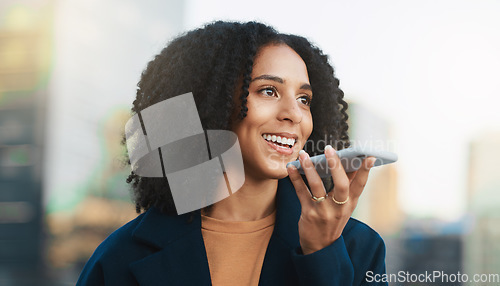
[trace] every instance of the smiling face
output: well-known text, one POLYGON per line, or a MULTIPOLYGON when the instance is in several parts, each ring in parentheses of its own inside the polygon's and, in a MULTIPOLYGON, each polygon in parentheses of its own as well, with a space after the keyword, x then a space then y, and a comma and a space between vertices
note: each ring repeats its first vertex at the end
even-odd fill
POLYGON ((312 97, 312 92, 305 63, 295 51, 285 44, 263 46, 255 58, 247 101, 248 112, 246 117, 233 125, 233 131, 237 134, 243 157, 246 175, 258 180, 283 178, 287 176, 286 163, 295 160, 312 132, 313 126, 310 105, 312 97))

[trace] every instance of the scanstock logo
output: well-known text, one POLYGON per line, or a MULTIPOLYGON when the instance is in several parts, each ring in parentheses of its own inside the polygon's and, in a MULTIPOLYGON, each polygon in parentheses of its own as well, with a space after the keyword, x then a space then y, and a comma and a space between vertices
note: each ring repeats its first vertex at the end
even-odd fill
POLYGON ((143 177, 162 177, 167 178, 178 215, 199 209, 220 201, 240 189, 244 182, 244 169, 241 151, 238 139, 235 133, 225 130, 203 130, 192 92, 186 93, 160 102, 142 110, 129 119, 125 126, 126 143, 133 173, 143 177))

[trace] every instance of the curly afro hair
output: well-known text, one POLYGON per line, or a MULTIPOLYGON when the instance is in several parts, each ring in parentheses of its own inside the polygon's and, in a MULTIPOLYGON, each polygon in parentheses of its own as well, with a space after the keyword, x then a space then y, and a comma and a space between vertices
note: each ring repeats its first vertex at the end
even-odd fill
MULTIPOLYGON (((260 48, 272 44, 285 44, 297 52, 306 64, 314 98, 311 103, 311 111, 313 119, 313 131, 304 149, 311 155, 321 154, 328 143, 339 150, 349 146, 347 118, 347 103, 343 100, 344 94, 339 88, 339 81, 334 75, 334 70, 321 50, 302 37, 279 33, 271 27, 255 22, 242 23, 218 21, 186 33, 173 40, 150 62, 142 73, 138 86, 136 98, 133 103, 132 112, 137 112, 166 99, 190 92, 193 94, 203 128, 208 129, 221 129, 230 130, 235 111, 243 121, 248 111, 246 104, 254 59, 260 48), (233 98, 239 94, 238 104, 233 98)), ((132 188, 137 212, 154 207, 167 214, 177 214, 167 178, 157 178, 141 177, 132 172, 127 179, 132 188)), ((332 187, 331 180, 324 185, 332 187)))

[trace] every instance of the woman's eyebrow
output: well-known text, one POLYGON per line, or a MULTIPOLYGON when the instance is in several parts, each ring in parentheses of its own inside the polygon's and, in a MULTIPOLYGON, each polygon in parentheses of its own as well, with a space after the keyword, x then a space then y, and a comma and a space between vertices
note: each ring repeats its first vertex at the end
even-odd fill
POLYGON ((302 89, 312 91, 312 88, 310 84, 304 84, 302 85, 301 85, 300 89, 302 89))
POLYGON ((251 80, 251 82, 258 80, 270 80, 275 81, 282 84, 284 81, 283 79, 277 76, 269 75, 265 74, 256 77, 251 80))
MULTIPOLYGON (((284 82, 285 81, 281 78, 277 76, 265 74, 256 77, 251 80, 251 82, 258 80, 269 80, 277 82, 283 84, 284 82)), ((308 90, 312 91, 312 88, 310 84, 306 83, 301 85, 300 89, 308 90)))

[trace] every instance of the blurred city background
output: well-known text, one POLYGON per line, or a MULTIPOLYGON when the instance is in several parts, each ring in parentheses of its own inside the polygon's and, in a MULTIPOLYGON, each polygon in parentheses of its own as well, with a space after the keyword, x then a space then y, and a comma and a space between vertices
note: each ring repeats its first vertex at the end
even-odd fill
MULTIPOLYGON (((497 165, 500 160, 500 87, 498 78, 500 62, 500 1, 395 1, 257 1, 248 2, 191 0, 187 1, 79 0, 1 0, 0 5, 0 285, 74 285, 83 266, 98 244, 114 230, 137 215, 125 180, 129 172, 120 142, 140 75, 146 64, 175 35, 214 20, 260 20, 282 31, 307 36, 329 55, 350 105, 351 136, 355 145, 369 144, 398 153, 399 163, 374 169, 354 216, 366 222, 384 237, 387 248, 387 273, 406 271, 414 274, 436 271, 445 273, 500 274, 500 176, 497 165)), ((442 283, 438 285, 500 285, 496 282, 478 284, 442 283)))

